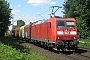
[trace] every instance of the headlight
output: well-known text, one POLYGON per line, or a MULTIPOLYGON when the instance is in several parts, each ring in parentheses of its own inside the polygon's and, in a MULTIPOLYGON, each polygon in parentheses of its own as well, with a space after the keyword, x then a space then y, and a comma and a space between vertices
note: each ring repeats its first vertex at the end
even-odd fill
POLYGON ((77 34, 77 32, 75 31, 71 31, 70 34, 77 34))
POLYGON ((58 36, 59 35, 63 34, 63 31, 57 31, 58 36))

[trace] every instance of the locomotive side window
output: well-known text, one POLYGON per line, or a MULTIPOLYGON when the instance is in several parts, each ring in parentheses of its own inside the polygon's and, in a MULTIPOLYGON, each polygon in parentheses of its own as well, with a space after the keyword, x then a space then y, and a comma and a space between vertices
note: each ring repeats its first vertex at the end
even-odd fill
POLYGON ((71 28, 75 27, 74 21, 66 21, 66 27, 71 28))
POLYGON ((56 24, 57 28, 65 28, 65 22, 63 21, 56 21, 56 24))

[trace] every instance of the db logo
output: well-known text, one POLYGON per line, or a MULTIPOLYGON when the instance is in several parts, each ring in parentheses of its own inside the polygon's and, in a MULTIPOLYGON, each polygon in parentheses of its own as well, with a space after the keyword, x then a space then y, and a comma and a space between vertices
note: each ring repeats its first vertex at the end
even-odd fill
POLYGON ((65 34, 68 34, 68 32, 65 32, 65 34))

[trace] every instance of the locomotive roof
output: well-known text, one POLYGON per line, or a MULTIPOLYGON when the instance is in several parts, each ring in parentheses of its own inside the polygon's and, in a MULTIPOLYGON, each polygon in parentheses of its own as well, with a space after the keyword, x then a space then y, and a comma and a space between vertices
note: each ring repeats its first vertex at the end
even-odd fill
POLYGON ((54 17, 49 19, 60 20, 66 20, 75 21, 75 18, 56 18, 54 17))

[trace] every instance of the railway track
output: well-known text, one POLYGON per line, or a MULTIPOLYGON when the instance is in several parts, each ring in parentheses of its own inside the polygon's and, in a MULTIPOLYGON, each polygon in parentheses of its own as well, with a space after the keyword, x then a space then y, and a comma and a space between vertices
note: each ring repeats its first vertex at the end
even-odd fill
POLYGON ((78 48, 76 51, 70 54, 63 54, 67 56, 66 57, 70 59, 71 60, 90 60, 90 49, 82 48, 78 48))
MULTIPOLYGON (((90 60, 90 49, 86 48, 80 48, 82 47, 79 48, 75 51, 70 51, 64 52, 60 52, 60 55, 64 56, 70 59, 71 60, 90 60)), ((54 50, 55 50, 55 49, 54 48, 54 50)))
POLYGON ((75 53, 65 56, 69 58, 72 60, 90 60, 90 53, 88 57, 86 54, 82 54, 75 53))
POLYGON ((50 50, 39 47, 38 46, 31 43, 28 43, 24 42, 25 45, 29 48, 29 47, 36 50, 42 54, 43 56, 43 54, 48 56, 52 59, 50 60, 54 60, 54 58, 57 60, 90 60, 90 50, 88 49, 83 48, 79 48, 74 52, 68 51, 70 52, 64 52, 58 51, 60 53, 58 54, 57 55, 57 51, 53 50, 54 51, 48 51, 50 50), (52 57, 53 55, 53 59, 52 57))

